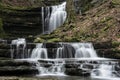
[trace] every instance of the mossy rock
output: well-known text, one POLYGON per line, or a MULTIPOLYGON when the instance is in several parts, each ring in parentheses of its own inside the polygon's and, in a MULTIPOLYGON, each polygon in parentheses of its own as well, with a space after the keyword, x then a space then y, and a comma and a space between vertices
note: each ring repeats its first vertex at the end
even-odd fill
POLYGON ((36 43, 41 43, 45 42, 45 40, 41 38, 37 38, 33 41, 36 43))
POLYGON ((46 42, 50 43, 53 42, 59 42, 63 41, 59 38, 52 38, 54 39, 50 39, 46 42))
POLYGON ((120 0, 112 0, 112 4, 115 5, 120 5, 120 0))
POLYGON ((112 46, 115 47, 119 47, 120 46, 120 42, 114 41, 113 43, 112 41, 112 46))

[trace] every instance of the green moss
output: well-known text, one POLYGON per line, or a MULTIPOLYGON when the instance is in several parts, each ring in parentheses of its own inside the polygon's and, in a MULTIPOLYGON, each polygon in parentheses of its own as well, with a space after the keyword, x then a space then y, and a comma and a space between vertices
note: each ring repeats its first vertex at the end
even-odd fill
POLYGON ((59 38, 52 38, 54 39, 50 39, 46 42, 51 42, 49 43, 54 42, 59 42, 63 41, 59 38))
POLYGON ((112 46, 115 47, 119 47, 120 46, 120 42, 114 41, 113 43, 112 41, 112 46))
POLYGON ((112 17, 103 17, 105 18, 101 19, 101 23, 104 23, 112 19, 112 17))
POLYGON ((112 4, 115 5, 120 5, 120 0, 112 0, 112 4))
POLYGON ((36 43, 41 43, 45 42, 45 40, 41 38, 37 38, 33 41, 36 43))

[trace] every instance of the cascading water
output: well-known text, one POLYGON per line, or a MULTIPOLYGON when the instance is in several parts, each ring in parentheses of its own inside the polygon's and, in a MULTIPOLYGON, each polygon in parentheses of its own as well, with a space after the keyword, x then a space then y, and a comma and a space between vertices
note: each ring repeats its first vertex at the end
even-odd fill
POLYGON ((75 51, 75 58, 96 58, 97 56, 96 51, 94 49, 92 44, 90 43, 72 43, 74 44, 70 44, 74 47, 75 51))
POLYGON ((66 2, 65 2, 60 5, 56 6, 52 6, 52 11, 49 23, 49 31, 51 32, 56 29, 56 28, 60 26, 65 22, 67 15, 66 10, 65 12, 66 6, 66 2))
MULTIPOLYGON (((36 68, 38 69, 39 73, 38 77, 39 76, 52 75, 64 75, 64 70, 65 72, 64 67, 65 61, 57 61, 53 59, 54 60, 52 62, 53 62, 51 66, 50 67, 46 67, 42 66, 43 64, 42 65, 40 61, 39 63, 39 60, 44 60, 42 61, 47 60, 48 60, 48 61, 48 65, 50 62, 49 61, 50 60, 51 61, 52 59, 50 59, 48 57, 48 53, 46 48, 43 48, 43 44, 41 43, 42 44, 38 44, 37 43, 36 48, 34 48, 31 55, 31 59, 38 59, 38 62, 37 60, 36 63, 36 68)), ((45 63, 46 64, 47 66, 47 63, 45 63)))
MULTIPOLYGON (((92 78, 105 78, 105 79, 108 79, 109 76, 111 78, 116 80, 120 80, 117 78, 117 76, 120 76, 119 73, 117 71, 115 71, 115 64, 113 64, 113 62, 109 62, 112 63, 112 64, 108 64, 108 63, 103 63, 104 61, 107 61, 107 60, 110 61, 111 59, 101 58, 97 56, 96 51, 94 50, 92 43, 59 43, 59 45, 57 44, 57 49, 55 48, 56 49, 55 51, 53 49, 51 50, 51 48, 50 48, 50 44, 48 45, 47 44, 39 43, 36 44, 36 47, 32 50, 32 52, 31 52, 31 49, 28 49, 28 51, 27 51, 28 53, 24 53, 24 54, 28 54, 32 56, 29 58, 27 57, 28 58, 27 61, 30 61, 31 62, 31 60, 33 60, 33 62, 35 62, 37 70, 38 69, 39 72, 39 75, 38 76, 47 76, 50 75, 50 76, 54 76, 57 75, 57 76, 64 76, 67 68, 66 68, 66 65, 68 65, 69 66, 69 64, 67 64, 67 61, 70 62, 71 65, 71 62, 73 62, 72 64, 75 64, 76 65, 76 64, 80 64, 80 65, 78 65, 78 69, 84 70, 83 71, 81 71, 82 74, 88 74, 88 73, 91 73, 91 76, 92 78), (54 58, 53 57, 52 58, 50 57, 51 54, 56 54, 56 57, 54 58), (83 63, 79 63, 79 61, 83 63), (52 53, 49 53, 49 52, 52 52, 52 53), (54 51, 53 53, 52 50, 54 51), (48 50, 51 50, 51 51, 48 50)), ((25 48, 26 47, 26 42, 25 39, 17 39, 17 40, 13 40, 12 43, 11 43, 12 45, 16 45, 17 48, 17 53, 19 53, 19 50, 22 47, 22 48, 25 48)), ((11 53, 12 53, 11 55, 11 57, 14 57, 13 53, 15 53, 14 48, 11 49, 11 53)), ((18 55, 22 54, 23 52, 18 55)), ((23 56, 22 58, 24 58, 23 56)), ((21 49, 24 50, 24 49, 21 49)), ((19 58, 19 57, 16 57, 19 58)))
POLYGON ((59 5, 53 6, 48 7, 50 6, 44 7, 41 8, 42 14, 42 30, 43 34, 49 34, 50 33, 58 27, 62 25, 65 21, 67 16, 66 7, 66 2, 63 3, 59 5))
POLYGON ((11 44, 11 58, 15 57, 14 56, 15 51, 14 53, 15 50, 12 46, 15 45, 16 47, 16 57, 19 58, 19 55, 20 47, 22 44, 22 53, 20 53, 21 54, 22 54, 21 58, 25 58, 24 54, 25 55, 26 42, 27 41, 23 38, 19 38, 15 40, 12 40, 11 44))
POLYGON ((64 54, 63 51, 64 48, 62 47, 58 48, 57 51, 56 58, 62 58, 63 54, 64 54))
POLYGON ((52 61, 54 63, 50 63, 48 59, 48 64, 51 64, 51 66, 47 67, 43 67, 42 64, 41 65, 39 61, 37 64, 37 68, 39 71, 39 75, 37 76, 49 76, 47 75, 51 76, 49 75, 53 76, 57 75, 58 76, 64 76, 65 74, 64 75, 65 69, 64 67, 65 61, 56 61, 58 60, 52 61))
POLYGON ((43 59, 48 59, 48 55, 47 50, 46 48, 42 48, 43 44, 41 43, 42 44, 38 44, 37 43, 36 48, 33 49, 31 56, 31 58, 36 59, 34 58, 43 59))
POLYGON ((91 73, 91 77, 94 78, 100 79, 104 79, 107 80, 105 79, 110 80, 120 80, 119 75, 120 77, 119 73, 115 70, 115 64, 112 63, 116 63, 111 61, 108 63, 104 63, 100 64, 98 68, 97 69, 93 69, 91 73))
POLYGON ((45 25, 44 20, 44 7, 42 7, 42 31, 43 35, 45 31, 44 28, 45 25))

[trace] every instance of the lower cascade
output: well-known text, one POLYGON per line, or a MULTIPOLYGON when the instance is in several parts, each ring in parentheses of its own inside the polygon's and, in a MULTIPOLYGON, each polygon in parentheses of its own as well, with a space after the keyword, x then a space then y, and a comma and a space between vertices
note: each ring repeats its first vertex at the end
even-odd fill
POLYGON ((40 58, 47 59, 48 58, 47 51, 47 49, 46 48, 42 48, 42 44, 38 44, 37 43, 36 48, 33 49, 31 56, 31 58, 35 58, 42 59, 40 58))
POLYGON ((94 49, 92 44, 90 43, 76 43, 71 45, 75 48, 76 52, 75 53, 75 58, 93 58, 97 57, 96 51, 94 49))
POLYGON ((26 40, 22 38, 21 39, 17 39, 12 41, 11 44, 11 58, 13 58, 17 60, 25 60, 29 62, 33 61, 35 64, 37 71, 38 69, 39 74, 36 75, 39 76, 65 76, 71 74, 74 72, 79 72, 75 75, 90 75, 91 77, 91 78, 116 80, 120 79, 120 72, 119 74, 120 66, 118 61, 114 59, 102 58, 98 56, 94 48, 92 43, 55 43, 26 43, 26 40), (73 69, 73 72, 72 71, 73 69))
POLYGON ((17 57, 15 58, 24 58, 25 56, 25 52, 26 44, 26 40, 23 38, 17 38, 19 39, 12 40, 11 45, 11 58, 17 57), (15 51, 15 47, 16 45, 16 49, 15 51), (21 55, 18 54, 22 53, 21 54, 21 55), (16 53, 15 55, 13 54, 16 53))
POLYGON ((56 61, 49 61, 48 59, 48 64, 52 66, 44 67, 46 66, 42 66, 44 65, 40 63, 40 60, 37 64, 37 68, 39 71, 39 75, 36 76, 43 76, 50 75, 53 76, 51 75, 55 76, 57 75, 58 76, 64 76, 65 75, 64 71, 65 73, 65 66, 64 68, 65 61, 60 61, 54 60, 56 61))
POLYGON ((92 70, 91 75, 92 78, 104 79, 115 80, 119 80, 120 78, 119 79, 120 75, 115 69, 115 64, 118 65, 116 63, 111 61, 111 62, 106 63, 102 63, 102 64, 98 66, 98 68, 92 70))

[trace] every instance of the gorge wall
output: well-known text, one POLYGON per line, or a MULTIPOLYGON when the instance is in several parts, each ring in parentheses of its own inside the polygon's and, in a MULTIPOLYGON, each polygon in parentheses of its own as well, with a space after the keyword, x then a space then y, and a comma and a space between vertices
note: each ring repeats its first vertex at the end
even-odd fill
POLYGON ((49 0, 48 1, 44 0, 40 1, 41 0, 1 0, 0 3, 0 16, 2 19, 4 31, 6 32, 7 36, 23 37, 29 36, 30 35, 34 35, 41 34, 42 32, 42 15, 41 17, 42 12, 41 7, 42 7, 60 4, 62 2, 66 0, 53 0, 49 1, 49 0))

